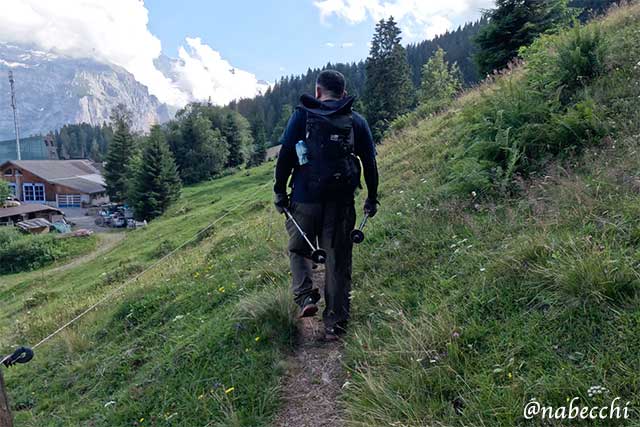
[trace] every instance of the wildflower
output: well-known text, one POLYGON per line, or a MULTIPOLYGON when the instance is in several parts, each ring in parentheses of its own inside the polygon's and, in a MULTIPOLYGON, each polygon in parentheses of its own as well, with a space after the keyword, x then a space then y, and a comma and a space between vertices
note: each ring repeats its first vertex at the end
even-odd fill
POLYGON ((142 423, 144 422, 145 418, 140 418, 139 422, 142 423))
POLYGON ((228 394, 234 391, 235 388, 233 387, 231 387, 225 390, 225 394, 228 394))
POLYGON ((513 378, 513 376, 511 372, 508 373, 508 378, 511 379, 513 378))
POLYGON ((473 198, 477 197, 477 193, 474 191, 471 192, 472 197, 475 197, 473 198))
POLYGON ((224 293, 225 292, 225 288, 224 287, 220 287, 219 289, 218 287, 218 291, 221 293, 224 293))
POLYGON ((203 400, 204 398, 204 394, 200 394, 202 395, 198 396, 198 400, 203 400))
POLYGON ((112 401, 114 400, 108 402, 103 406, 106 408, 115 404, 116 404, 116 401, 112 401))
POLYGON ((255 336, 255 342, 259 342, 261 338, 259 337, 261 336, 257 336, 256 338, 255 336))
POLYGON ((486 268, 480 268, 480 272, 485 272, 486 270, 486 268))
POLYGON ((174 319, 173 318, 173 322, 175 322, 182 319, 183 317, 184 319, 184 315, 176 315, 174 319))

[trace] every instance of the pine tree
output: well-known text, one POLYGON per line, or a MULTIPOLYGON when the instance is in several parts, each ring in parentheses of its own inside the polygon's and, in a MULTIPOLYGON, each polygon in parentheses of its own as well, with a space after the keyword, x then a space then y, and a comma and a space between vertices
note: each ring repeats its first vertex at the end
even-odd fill
POLYGON ((375 140, 380 141, 390 122, 400 115, 406 112, 413 103, 413 85, 411 81, 411 75, 405 48, 401 44, 401 31, 392 17, 387 20, 381 20, 376 27, 376 32, 373 39, 369 57, 366 64, 366 71, 365 108, 368 120, 372 126, 375 140))
POLYGON ((223 135, 226 140, 228 148, 228 153, 227 161, 225 166, 231 168, 238 167, 244 163, 243 142, 243 138, 237 121, 236 114, 230 111, 226 116, 225 125, 223 131, 223 135))
POLYGON ((517 56, 520 48, 529 45, 541 34, 568 25, 574 17, 568 5, 568 0, 496 0, 496 8, 484 13, 489 22, 479 33, 476 39, 479 50, 475 57, 477 64, 482 75, 486 75, 503 68, 513 59, 517 56))
POLYGON ((159 126, 154 126, 144 146, 136 169, 131 187, 131 203, 134 208, 136 217, 141 220, 151 220, 161 215, 173 201, 178 199, 181 189, 181 183, 175 162, 167 144, 165 134, 159 126))
POLYGON ((259 120, 255 120, 252 131, 254 139, 254 148, 250 163, 251 166, 257 166, 261 164, 266 160, 267 150, 267 145, 266 134, 263 121, 259 120))
POLYGON ((445 51, 440 48, 436 52, 423 67, 423 71, 420 95, 420 103, 429 107, 434 111, 438 110, 448 103, 462 88, 462 75, 456 63, 450 66, 445 59, 445 51))
POLYGON ((109 146, 106 157, 105 173, 105 177, 107 192, 112 202, 125 202, 127 193, 128 165, 132 154, 134 142, 131 132, 130 118, 131 114, 124 105, 119 105, 112 113, 112 125, 114 128, 113 140, 109 146))

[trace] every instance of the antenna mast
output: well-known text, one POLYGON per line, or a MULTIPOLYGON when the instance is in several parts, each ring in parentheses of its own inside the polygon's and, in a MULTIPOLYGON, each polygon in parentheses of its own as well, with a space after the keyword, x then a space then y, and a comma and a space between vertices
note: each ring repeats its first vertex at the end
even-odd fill
POLYGON ((20 136, 19 131, 18 115, 16 99, 14 83, 14 79, 12 70, 9 70, 8 75, 10 84, 11 96, 11 106, 13 111, 14 119, 14 126, 15 128, 16 140, 17 160, 21 160, 20 136))

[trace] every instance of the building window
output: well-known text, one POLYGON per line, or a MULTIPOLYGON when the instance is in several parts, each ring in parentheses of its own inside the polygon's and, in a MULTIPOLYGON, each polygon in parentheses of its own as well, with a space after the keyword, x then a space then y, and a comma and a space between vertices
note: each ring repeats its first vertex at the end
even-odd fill
POLYGON ((13 170, 10 168, 9 168, 5 170, 4 173, 5 176, 12 176, 13 174, 13 170))
POLYGON ((17 192, 16 188, 16 184, 14 183, 9 183, 10 194, 14 196, 16 196, 17 192))
POLYGON ((45 202, 45 193, 44 184, 40 183, 32 184, 23 184, 23 200, 26 202, 45 202))

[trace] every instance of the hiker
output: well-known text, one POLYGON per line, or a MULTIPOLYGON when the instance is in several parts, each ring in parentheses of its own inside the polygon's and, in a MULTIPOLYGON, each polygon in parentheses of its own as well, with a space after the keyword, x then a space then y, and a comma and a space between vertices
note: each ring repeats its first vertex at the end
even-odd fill
MULTIPOLYGON (((327 252, 324 295, 326 308, 323 313, 326 340, 335 341, 345 332, 349 317, 352 264, 352 242, 350 238, 356 219, 354 195, 359 185, 362 168, 368 192, 363 211, 371 217, 376 215, 378 202, 378 176, 375 147, 369 126, 362 116, 351 110, 356 97, 347 97, 345 77, 334 69, 319 73, 316 84, 316 98, 304 94, 280 140, 282 145, 275 170, 274 201, 277 210, 283 214, 287 208, 312 242, 317 242, 327 252), (287 184, 291 176, 291 199, 287 193, 287 184)), ((311 248, 289 218, 285 225, 290 238, 288 246, 294 298, 300 309, 300 317, 309 317, 316 314, 320 297, 318 289, 313 287, 312 276, 311 248)))

